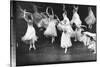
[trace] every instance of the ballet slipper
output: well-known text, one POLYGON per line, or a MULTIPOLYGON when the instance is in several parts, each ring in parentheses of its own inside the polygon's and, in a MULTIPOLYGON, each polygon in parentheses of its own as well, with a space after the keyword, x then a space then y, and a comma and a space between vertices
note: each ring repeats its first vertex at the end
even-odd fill
POLYGON ((34 44, 33 45, 34 50, 36 50, 36 48, 34 44))
POLYGON ((75 37, 74 41, 76 42, 77 40, 76 34, 75 37))
POLYGON ((65 54, 67 52, 67 48, 65 48, 65 54))
POLYGON ((52 37, 52 43, 56 40, 54 39, 56 38, 52 37))
POLYGON ((29 50, 30 51, 32 47, 32 45, 30 45, 29 50))
POLYGON ((18 44, 17 42, 17 46, 18 48, 18 44))

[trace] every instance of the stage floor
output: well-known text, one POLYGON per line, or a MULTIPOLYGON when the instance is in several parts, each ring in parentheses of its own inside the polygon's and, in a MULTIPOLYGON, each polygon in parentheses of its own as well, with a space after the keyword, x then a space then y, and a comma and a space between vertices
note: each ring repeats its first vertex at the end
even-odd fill
POLYGON ((52 44, 51 43, 47 41, 36 45, 37 49, 36 50, 32 49, 30 52, 28 49, 29 46, 27 45, 23 45, 16 48, 16 65, 20 66, 21 65, 32 65, 41 64, 56 63, 63 63, 67 62, 65 63, 69 62, 67 63, 71 62, 75 62, 86 61, 96 61, 96 54, 92 54, 92 51, 88 50, 87 47, 84 46, 83 43, 78 42, 74 42, 72 47, 68 48, 68 51, 65 55, 64 50, 64 49, 59 46, 61 45, 56 43, 52 44))

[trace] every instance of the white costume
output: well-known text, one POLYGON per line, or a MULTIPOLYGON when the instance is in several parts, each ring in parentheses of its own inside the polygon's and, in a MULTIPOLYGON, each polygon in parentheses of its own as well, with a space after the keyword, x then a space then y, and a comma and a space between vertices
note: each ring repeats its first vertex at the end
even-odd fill
POLYGON ((43 27, 47 29, 44 31, 44 35, 47 36, 53 37, 52 38, 52 44, 54 42, 56 35, 57 37, 56 25, 58 21, 56 20, 58 19, 54 19, 54 16, 53 9, 50 7, 48 7, 47 6, 46 13, 48 16, 47 18, 47 16, 43 14, 45 17, 46 18, 43 18, 40 22, 39 24, 38 22, 38 27, 43 27), (48 10, 50 8, 52 12, 52 14, 51 16, 48 12, 48 10))
POLYGON ((88 24, 90 29, 92 28, 92 24, 94 24, 96 20, 96 19, 93 12, 91 8, 89 9, 89 13, 85 20, 87 24, 88 24))
POLYGON ((22 38, 23 41, 28 40, 32 40, 36 41, 37 39, 36 33, 34 27, 33 26, 28 24, 28 26, 27 30, 25 34, 22 38))
POLYGON ((75 11, 72 18, 71 23, 72 25, 74 22, 79 29, 80 27, 82 23, 82 22, 78 13, 76 12, 78 11, 75 11))
POLYGON ((54 13, 52 8, 51 7, 47 7, 46 12, 49 17, 48 19, 49 23, 47 28, 46 29, 44 33, 44 35, 49 36, 53 36, 53 37, 57 36, 56 26, 55 28, 57 21, 58 20, 54 19, 54 13), (51 16, 48 12, 48 10, 51 9, 52 13, 51 16))
POLYGON ((28 27, 27 30, 25 34, 22 38, 22 41, 28 41, 26 40, 30 41, 30 46, 29 51, 32 47, 32 45, 34 49, 36 49, 35 45, 35 41, 37 41, 36 31, 35 30, 33 26, 34 25, 29 25, 28 23, 28 27))
POLYGON ((45 18, 41 19, 39 23, 36 25, 39 27, 44 27, 46 29, 48 26, 49 22, 48 18, 45 18))
POLYGON ((67 52, 67 48, 72 46, 71 40, 71 36, 72 32, 70 26, 69 25, 71 24, 63 24, 59 23, 58 26, 61 30, 63 30, 61 38, 61 47, 64 48, 65 48, 65 54, 67 52))
POLYGON ((84 46, 88 46, 90 42, 90 37, 86 36, 88 35, 82 34, 79 39, 79 41, 84 43, 84 46))
POLYGON ((61 42, 61 47, 63 48, 67 48, 72 46, 71 39, 70 38, 70 34, 63 32, 62 31, 61 42))
POLYGON ((50 20, 48 26, 45 31, 44 34, 44 35, 49 36, 55 36, 53 37, 57 36, 57 33, 55 25, 56 25, 57 21, 58 20, 50 20))
POLYGON ((76 40, 80 41, 81 37, 82 37, 82 33, 81 32, 85 29, 81 28, 78 28, 75 30, 76 40))
POLYGON ((91 37, 95 40, 96 40, 96 33, 86 32, 88 31, 85 32, 83 33, 91 37))
POLYGON ((35 49, 36 49, 35 46, 35 41, 37 41, 36 31, 35 30, 33 26, 33 17, 31 13, 27 12, 25 11, 27 10, 23 10, 23 17, 26 22, 27 22, 27 26, 28 26, 27 30, 25 34, 22 38, 22 41, 29 41, 30 46, 29 50, 33 47, 35 49), (31 18, 30 20, 28 17, 29 15, 31 18))
POLYGON ((64 20, 63 20, 59 23, 57 27, 59 27, 57 28, 63 31, 62 33, 61 40, 61 47, 64 48, 65 48, 65 54, 67 52, 67 48, 72 46, 71 40, 71 36, 73 32, 72 28, 71 27, 70 22, 66 14, 64 12, 63 14, 64 20))
POLYGON ((89 44, 85 45, 89 47, 87 48, 90 49, 94 51, 93 54, 97 53, 96 52, 96 34, 95 33, 85 32, 84 33, 84 34, 90 36, 89 38, 92 37, 94 39, 90 40, 86 40, 89 41, 87 43, 89 44))

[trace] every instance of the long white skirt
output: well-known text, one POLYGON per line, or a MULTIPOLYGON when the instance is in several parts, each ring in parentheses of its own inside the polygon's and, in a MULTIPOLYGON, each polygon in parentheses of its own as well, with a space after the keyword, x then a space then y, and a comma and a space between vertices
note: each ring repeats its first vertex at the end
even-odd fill
POLYGON ((85 20, 87 24, 94 24, 96 20, 92 10, 90 12, 89 10, 89 15, 87 16, 85 20))
POLYGON ((61 47, 63 48, 67 48, 72 46, 71 39, 70 40, 70 35, 63 32, 62 31, 61 42, 61 47))
POLYGON ((33 26, 28 25, 27 31, 26 32, 24 36, 22 37, 22 41, 30 40, 35 41, 37 40, 37 38, 35 30, 33 26))
POLYGON ((82 22, 78 13, 76 12, 75 12, 72 18, 71 23, 71 24, 75 23, 77 27, 81 27, 79 26, 83 23, 82 22))
POLYGON ((49 36, 55 36, 53 37, 57 36, 57 30, 56 32, 55 22, 50 22, 47 28, 44 33, 44 35, 49 36))

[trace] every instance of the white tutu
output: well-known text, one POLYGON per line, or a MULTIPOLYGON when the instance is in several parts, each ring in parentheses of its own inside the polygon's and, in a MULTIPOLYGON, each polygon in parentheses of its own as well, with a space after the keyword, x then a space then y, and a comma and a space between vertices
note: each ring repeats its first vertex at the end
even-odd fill
POLYGON ((61 47, 63 48, 67 48, 72 46, 71 39, 70 40, 72 32, 73 31, 69 23, 67 24, 65 24, 59 23, 57 27, 61 30, 63 30, 61 38, 61 47))
POLYGON ((49 36, 57 36, 56 26, 55 28, 55 26, 57 21, 53 20, 49 22, 48 26, 45 31, 44 34, 44 35, 49 36))
POLYGON ((91 11, 90 9, 89 14, 86 18, 85 20, 87 24, 91 24, 90 25, 95 23, 96 20, 92 10, 91 11))
POLYGON ((67 33, 63 32, 61 38, 61 47, 63 48, 67 48, 72 46, 71 39, 70 38, 70 34, 65 34, 67 33))
POLYGON ((75 12, 72 18, 71 23, 71 24, 75 23, 77 27, 81 27, 79 26, 83 23, 82 22, 77 12, 75 12))
POLYGON ((33 26, 28 24, 28 26, 27 30, 25 34, 22 38, 22 41, 31 40, 36 41, 37 39, 36 33, 34 27, 33 26))
POLYGON ((41 20, 37 25, 38 27, 42 27, 47 28, 47 27, 49 23, 48 18, 45 18, 41 19, 41 20))

